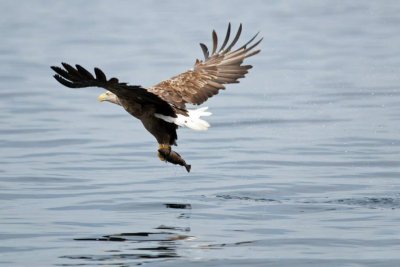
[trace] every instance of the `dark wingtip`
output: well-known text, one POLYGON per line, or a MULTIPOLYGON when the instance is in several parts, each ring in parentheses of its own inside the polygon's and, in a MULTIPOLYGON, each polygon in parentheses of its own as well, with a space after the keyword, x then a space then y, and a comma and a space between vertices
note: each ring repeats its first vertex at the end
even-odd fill
POLYGON ((213 46, 211 55, 214 55, 217 49, 218 44, 218 40, 217 33, 216 34, 215 30, 213 30, 212 35, 213 42, 213 46))
POLYGON ((77 86, 63 78, 60 75, 56 74, 52 76, 58 81, 58 82, 67 87, 72 88, 77 88, 77 86))
POLYGON ((63 62, 61 63, 63 67, 67 70, 73 68, 72 66, 67 63, 63 62))
POLYGON ((95 71, 96 79, 102 82, 107 82, 107 80, 106 76, 103 71, 96 67, 95 66, 94 71, 95 71))
POLYGON ((207 47, 204 43, 200 43, 200 46, 202 50, 205 60, 207 60, 209 57, 209 51, 207 47))

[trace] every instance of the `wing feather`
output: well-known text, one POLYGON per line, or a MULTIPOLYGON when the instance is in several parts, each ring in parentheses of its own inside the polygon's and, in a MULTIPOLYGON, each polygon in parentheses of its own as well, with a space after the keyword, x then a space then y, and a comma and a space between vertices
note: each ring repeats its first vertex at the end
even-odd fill
POLYGON ((132 103, 138 103, 144 105, 154 105, 156 112, 168 116, 177 117, 171 105, 158 96, 139 86, 128 85, 124 83, 119 82, 117 78, 112 78, 108 80, 106 76, 102 70, 98 68, 94 69, 96 78, 88 71, 80 65, 76 65, 76 69, 67 63, 62 63, 63 68, 56 66, 51 67, 56 73, 54 76, 55 79, 66 87, 73 88, 101 87, 110 91, 120 98, 132 103))
POLYGON ((211 54, 205 44, 199 43, 204 56, 204 61, 197 59, 193 69, 182 73, 167 80, 165 80, 150 88, 149 91, 157 95, 161 98, 179 108, 185 108, 185 103, 197 104, 201 104, 209 98, 217 94, 221 89, 225 89, 225 84, 238 83, 240 78, 244 78, 245 76, 252 67, 251 65, 242 65, 245 59, 254 55, 258 54, 261 50, 254 50, 261 42, 262 38, 254 42, 258 36, 259 32, 255 35, 247 42, 235 50, 233 50, 241 35, 242 31, 242 25, 241 23, 232 41, 229 41, 231 33, 231 25, 229 22, 225 38, 220 48, 218 50, 218 37, 215 31, 212 32, 212 40, 213 44, 211 54))
POLYGON ((209 53, 208 49, 206 45, 202 43, 200 43, 201 48, 203 52, 205 59, 208 59, 209 57, 209 53))
POLYGON ((79 65, 76 65, 77 71, 83 76, 87 79, 91 80, 95 79, 93 75, 88 71, 86 69, 79 65))
POLYGON ((218 43, 218 38, 216 33, 214 29, 212 33, 213 45, 212 54, 216 54, 215 53, 217 49, 218 43))
POLYGON ((97 68, 94 68, 95 73, 96 77, 97 80, 101 82, 106 83, 107 81, 107 79, 103 71, 100 70, 100 69, 96 67, 97 68))
POLYGON ((219 52, 223 51, 228 42, 230 37, 231 27, 231 22, 230 24, 229 22, 227 31, 226 36, 222 45, 219 51, 219 52))
POLYGON ((242 28, 242 24, 240 24, 239 28, 235 37, 231 44, 226 49, 225 51, 229 52, 237 42, 239 39, 241 34, 242 28))

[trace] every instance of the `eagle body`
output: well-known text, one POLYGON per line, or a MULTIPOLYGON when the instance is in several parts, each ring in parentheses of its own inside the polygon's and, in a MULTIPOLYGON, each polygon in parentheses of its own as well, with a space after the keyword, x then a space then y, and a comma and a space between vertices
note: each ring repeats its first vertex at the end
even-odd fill
POLYGON ((253 43, 258 34, 245 44, 238 48, 232 50, 240 37, 242 29, 242 24, 230 44, 231 25, 229 24, 225 39, 218 50, 218 38, 216 32, 212 32, 213 44, 211 54, 205 44, 200 44, 204 57, 204 61, 197 59, 192 69, 161 82, 147 89, 137 85, 131 85, 121 82, 116 78, 107 79, 106 75, 98 68, 94 69, 94 75, 80 65, 72 66, 63 62, 61 67, 54 66, 50 67, 57 73, 53 77, 63 85, 70 88, 100 87, 108 90, 99 96, 99 101, 107 101, 121 106, 130 114, 141 121, 146 130, 154 136, 159 144, 158 155, 161 160, 184 166, 189 173, 191 168, 179 154, 171 149, 172 145, 177 145, 177 127, 186 127, 196 130, 207 130, 210 125, 200 117, 212 115, 207 111, 207 107, 201 107, 197 109, 187 109, 186 104, 200 105, 209 98, 219 93, 220 89, 225 89, 225 84, 236 83, 248 73, 252 65, 243 65, 243 60, 260 52, 260 50, 254 50, 263 38, 253 43))
POLYGON ((127 112, 141 121, 146 130, 152 134, 156 139, 159 144, 163 144, 176 145, 177 135, 176 130, 178 126, 171 123, 168 123, 154 116, 156 112, 156 108, 152 104, 148 105, 143 105, 136 103, 132 103, 124 99, 120 99, 119 101, 121 105, 127 112))

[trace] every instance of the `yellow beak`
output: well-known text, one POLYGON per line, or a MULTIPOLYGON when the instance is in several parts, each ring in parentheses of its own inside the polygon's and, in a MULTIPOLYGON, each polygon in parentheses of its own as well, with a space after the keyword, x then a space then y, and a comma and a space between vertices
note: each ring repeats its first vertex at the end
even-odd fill
POLYGON ((99 94, 98 99, 101 103, 102 102, 107 100, 107 96, 106 93, 104 93, 100 95, 99 94))

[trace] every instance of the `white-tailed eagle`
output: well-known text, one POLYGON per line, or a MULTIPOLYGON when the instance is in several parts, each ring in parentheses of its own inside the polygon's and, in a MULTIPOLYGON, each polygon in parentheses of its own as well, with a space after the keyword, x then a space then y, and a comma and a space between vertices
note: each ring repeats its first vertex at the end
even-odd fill
POLYGON ((200 117, 212 115, 207 111, 207 107, 202 107, 198 109, 187 109, 186 104, 199 105, 218 93, 220 89, 225 89, 224 84, 239 83, 238 79, 245 77, 252 65, 242 65, 245 59, 259 53, 260 49, 255 49, 262 39, 255 41, 257 34, 249 41, 238 48, 234 48, 240 36, 242 29, 242 24, 230 44, 231 25, 229 24, 225 38, 218 50, 218 40, 216 32, 212 32, 213 45, 211 53, 203 42, 200 45, 204 55, 204 60, 196 60, 193 68, 169 79, 161 82, 149 88, 143 88, 137 85, 130 85, 121 82, 116 78, 107 79, 105 74, 98 68, 94 68, 95 76, 80 65, 72 66, 62 62, 63 68, 55 66, 50 67, 57 73, 53 77, 63 85, 70 88, 101 87, 108 90, 99 96, 99 101, 108 101, 121 106, 129 113, 141 121, 146 129, 154 136, 159 144, 158 155, 161 160, 184 166, 189 173, 191 166, 187 164, 180 155, 171 149, 171 145, 176 145, 177 135, 176 131, 179 126, 183 126, 196 130, 207 130, 210 125, 200 117))

